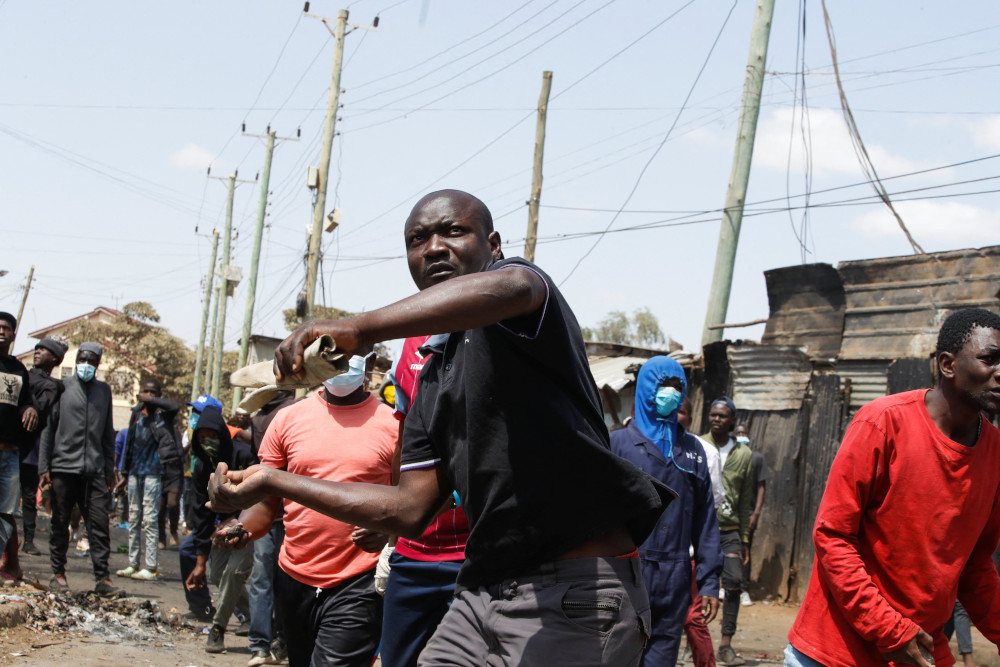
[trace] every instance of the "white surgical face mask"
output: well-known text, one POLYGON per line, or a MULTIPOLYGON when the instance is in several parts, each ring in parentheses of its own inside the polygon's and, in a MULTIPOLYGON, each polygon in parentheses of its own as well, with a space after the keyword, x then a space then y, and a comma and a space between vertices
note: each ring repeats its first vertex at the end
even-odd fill
POLYGON ((325 381, 323 386, 333 395, 339 397, 343 397, 348 395, 361 387, 364 381, 366 367, 368 359, 376 353, 372 352, 365 356, 353 355, 349 362, 349 370, 325 381))

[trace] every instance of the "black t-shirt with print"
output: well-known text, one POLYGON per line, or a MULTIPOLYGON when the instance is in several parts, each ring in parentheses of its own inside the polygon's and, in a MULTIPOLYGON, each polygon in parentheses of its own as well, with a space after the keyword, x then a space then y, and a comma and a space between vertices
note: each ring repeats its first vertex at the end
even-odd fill
POLYGON ((0 355, 0 443, 9 444, 19 444, 26 434, 21 426, 21 415, 25 408, 32 405, 32 399, 28 372, 24 365, 14 357, 9 355, 0 355))
POLYGON ((514 258, 495 262, 488 270, 505 270, 514 265, 536 272, 548 286, 545 303, 537 313, 477 329, 453 333, 420 372, 417 396, 405 423, 401 470, 440 465, 460 497, 471 526, 464 565, 457 579, 461 586, 469 588, 490 584, 551 560, 584 543, 617 527, 626 526, 637 545, 642 543, 673 494, 669 489, 612 453, 599 395, 589 368, 585 346, 576 318, 550 278, 524 259, 514 258))

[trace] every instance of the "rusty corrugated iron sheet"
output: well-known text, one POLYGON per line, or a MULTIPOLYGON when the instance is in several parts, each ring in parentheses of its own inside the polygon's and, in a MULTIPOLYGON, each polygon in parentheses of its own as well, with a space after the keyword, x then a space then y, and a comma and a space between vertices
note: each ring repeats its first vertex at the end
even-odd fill
POLYGON ((733 345, 726 350, 732 374, 733 400, 739 410, 797 410, 801 408, 812 370, 811 364, 804 350, 800 347, 769 345, 733 345))
POLYGON ((849 387, 849 408, 852 415, 862 406, 876 399, 888 395, 888 370, 891 360, 846 360, 837 362, 836 370, 844 384, 846 391, 849 387))
POLYGON ((837 357, 840 350, 845 317, 845 299, 841 276, 834 267, 828 264, 817 263, 779 268, 764 272, 767 288, 770 314, 762 338, 763 343, 804 347, 809 358, 827 360, 837 357))
POLYGON ((837 267, 843 281, 846 300, 843 340, 839 356, 841 360, 925 358, 934 351, 938 331, 943 321, 955 310, 972 307, 996 309, 1000 306, 1000 245, 983 248, 928 254, 842 262, 837 267))

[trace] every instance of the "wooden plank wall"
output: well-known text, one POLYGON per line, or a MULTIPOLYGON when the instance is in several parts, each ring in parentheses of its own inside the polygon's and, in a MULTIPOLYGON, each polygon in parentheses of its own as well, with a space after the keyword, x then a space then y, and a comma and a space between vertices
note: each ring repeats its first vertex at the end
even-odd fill
POLYGON ((787 599, 799 601, 805 593, 813 567, 814 551, 812 532, 818 508, 824 492, 830 468, 842 438, 844 415, 844 399, 839 376, 835 374, 814 374, 802 412, 807 424, 806 433, 799 451, 795 468, 799 471, 798 514, 791 549, 792 575, 788 583, 787 599))
POLYGON ((797 410, 759 411, 747 413, 752 447, 763 453, 771 475, 766 487, 765 500, 751 552, 751 580, 768 594, 784 598, 792 564, 792 549, 799 508, 797 464, 801 438, 801 412, 797 410))

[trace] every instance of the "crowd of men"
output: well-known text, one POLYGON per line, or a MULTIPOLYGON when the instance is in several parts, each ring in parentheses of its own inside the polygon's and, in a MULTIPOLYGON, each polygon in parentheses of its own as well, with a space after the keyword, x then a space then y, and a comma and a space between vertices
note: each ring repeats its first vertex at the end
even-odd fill
MULTIPOLYGON (((161 397, 160 383, 145 379, 116 454, 109 388, 94 377, 103 352, 97 343, 80 344, 75 374, 58 383, 47 376, 67 349, 61 340, 40 340, 31 374, 8 354, 16 321, 0 312, 0 317, 0 460, 0 548, 8 555, 0 575, 16 576, 17 535, 12 514, 23 494, 24 553, 34 553, 34 483, 52 490, 51 590, 68 590, 65 569, 72 507, 79 507, 87 532, 98 594, 121 596, 108 571, 110 498, 126 489, 130 564, 117 575, 155 582, 161 543, 178 536, 168 514, 180 505, 190 532, 178 550, 190 614, 211 624, 205 650, 221 653, 233 614, 247 626, 252 664, 369 665, 378 653, 384 665, 674 665, 684 633, 697 666, 745 664, 733 646, 740 607, 747 604, 751 544, 761 518, 768 469, 728 396, 710 401, 705 435, 692 434, 686 371, 670 356, 650 358, 637 373, 632 418, 609 434, 576 317, 550 277, 529 261, 504 256, 487 206, 468 193, 444 189, 418 200, 402 230, 416 295, 350 319, 307 321, 280 345, 274 359, 278 382, 305 376, 304 350, 319 336, 331 335, 350 366, 299 401, 284 391, 239 427, 225 423, 218 399, 204 394, 193 401, 184 436, 175 426, 181 407, 161 397), (391 401, 367 391, 375 343, 403 338, 391 375, 391 401), (722 630, 717 654, 706 628, 722 607, 722 630), (191 501, 177 502, 186 477, 191 501)), ((880 398, 859 411, 845 434, 815 523, 816 564, 785 654, 785 665, 952 664, 943 626, 959 607, 990 641, 1000 642, 1000 578, 991 558, 1000 540, 1000 434, 989 419, 1000 411, 1000 316, 985 310, 961 310, 942 324, 936 355, 940 380, 935 388, 880 398)))

